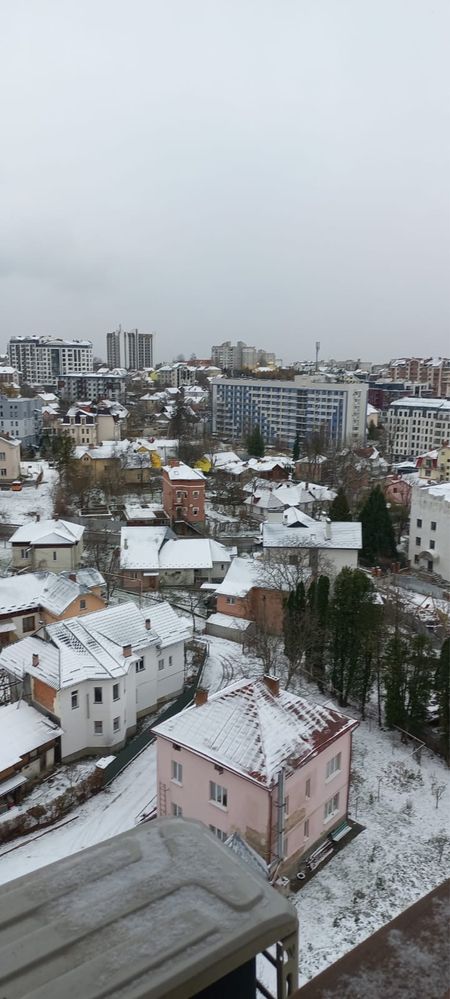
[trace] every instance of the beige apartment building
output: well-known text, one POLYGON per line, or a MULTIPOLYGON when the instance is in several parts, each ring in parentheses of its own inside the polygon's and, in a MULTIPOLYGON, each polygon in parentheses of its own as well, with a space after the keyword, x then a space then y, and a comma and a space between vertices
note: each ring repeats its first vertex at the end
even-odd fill
POLYGON ((20 460, 21 456, 20 441, 15 439, 11 439, 5 436, 0 436, 0 484, 7 484, 17 480, 20 476, 20 460))

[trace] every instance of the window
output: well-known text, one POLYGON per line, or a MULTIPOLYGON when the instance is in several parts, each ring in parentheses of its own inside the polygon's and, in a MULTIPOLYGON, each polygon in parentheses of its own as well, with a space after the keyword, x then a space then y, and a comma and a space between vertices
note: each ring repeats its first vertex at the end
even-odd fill
POLYGON ((54 561, 58 560, 57 559, 57 552, 54 550, 53 549, 52 556, 54 561))
POLYGON ((75 709, 79 707, 79 703, 78 690, 73 690, 71 693, 71 709, 75 709))
POLYGON ((113 685, 113 701, 120 699, 120 687, 118 683, 117 683, 113 685))
POLYGON ((332 778, 336 773, 340 772, 341 768, 341 753, 339 753, 327 762, 326 769, 326 779, 328 780, 332 778))
POLYGON ((325 803, 324 808, 324 821, 327 822, 331 818, 338 812, 339 808, 339 792, 330 799, 325 803))
POLYGON ((225 841, 228 837, 227 833, 218 828, 213 825, 209 825, 210 832, 211 831, 221 842, 225 842, 225 841))
POLYGON ((113 730, 114 732, 118 732, 120 729, 120 717, 115 717, 113 720, 113 730))
POLYGON ((80 609, 85 609, 86 607, 86 600, 84 599, 80 599, 80 609))
POLYGON ((305 788, 305 796, 308 800, 311 796, 311 780, 309 777, 306 781, 305 788))
POLYGON ((193 507, 192 510, 193 515, 197 515, 199 511, 198 507, 193 507))
POLYGON ((284 806, 284 814, 287 816, 289 813, 289 796, 287 796, 285 797, 284 806))
POLYGON ((7 471, 7 469, 5 468, 1 468, 0 470, 0 474, 2 477, 6 477, 7 471))
POLYGON ((415 554, 414 557, 414 562, 415 564, 419 564, 420 561, 419 556, 420 555, 415 554))
POLYGON ((437 522, 432 521, 430 526, 432 531, 436 531, 437 523, 437 522))
POLYGON ((421 528, 422 526, 422 519, 418 518, 416 524, 418 528, 421 528))
POLYGON ((173 664, 173 657, 174 656, 170 655, 168 660, 168 664, 170 668, 173 664))
POLYGON ((0 452, 0 460, 6 460, 6 453, 4 452, 0 452))
POLYGON ((29 553, 28 549, 21 549, 21 558, 24 559, 28 559, 29 555, 29 553))
POLYGON ((421 544, 421 538, 417 536, 415 540, 416 546, 420 546, 421 544))
POLYGON ((183 768, 182 764, 176 761, 172 760, 171 763, 171 780, 179 784, 182 784, 183 772, 183 768))
POLYGON ((145 670, 144 657, 141 657, 136 661, 135 666, 136 673, 140 672, 145 670))
POLYGON ((102 703, 102 687, 94 687, 94 702, 97 703, 102 703))
POLYGON ((159 661, 158 659, 158 670, 160 670, 160 671, 164 669, 164 659, 160 659, 159 661))
POLYGON ((35 628, 35 616, 33 615, 23 617, 22 622, 22 628, 24 633, 33 631, 35 628))
POLYGON ((309 838, 309 819, 306 819, 304 823, 304 838, 307 839, 309 838))
POLYGON ((101 721, 94 721, 94 734, 97 735, 102 735, 103 733, 103 722, 101 721))
POLYGON ((181 806, 177 805, 176 803, 172 802, 171 811, 172 811, 172 815, 176 817, 182 817, 183 813, 181 806))
POLYGON ((199 491, 198 490, 194 490, 192 493, 192 497, 194 498, 198 498, 199 495, 199 491))
POLYGON ((235 603, 235 598, 230 596, 226 598, 226 602, 231 605, 235 603))
POLYGON ((435 548, 435 543, 434 539, 430 539, 429 544, 429 548, 432 550, 436 549, 435 548))
POLYGON ((227 806, 227 789, 224 787, 214 782, 210 781, 210 792, 209 797, 210 801, 224 808, 228 807, 227 806))

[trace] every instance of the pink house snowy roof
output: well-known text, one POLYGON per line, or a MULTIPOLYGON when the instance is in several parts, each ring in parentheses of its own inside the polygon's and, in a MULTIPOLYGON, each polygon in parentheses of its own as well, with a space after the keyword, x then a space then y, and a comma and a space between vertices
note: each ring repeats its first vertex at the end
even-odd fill
POLYGON ((272 692, 265 680, 261 678, 254 681, 240 680, 211 696, 205 704, 188 708, 154 728, 155 733, 269 788, 273 785, 282 766, 295 770, 337 737, 357 726, 357 722, 334 709, 311 702, 285 690, 280 690, 278 694, 272 692))

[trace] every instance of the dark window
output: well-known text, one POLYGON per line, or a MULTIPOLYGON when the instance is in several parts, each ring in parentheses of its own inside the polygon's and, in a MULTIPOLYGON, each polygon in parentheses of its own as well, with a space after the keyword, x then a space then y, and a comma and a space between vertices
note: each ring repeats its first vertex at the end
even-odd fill
POLYGON ((94 687, 94 702, 97 703, 102 703, 102 687, 94 687))

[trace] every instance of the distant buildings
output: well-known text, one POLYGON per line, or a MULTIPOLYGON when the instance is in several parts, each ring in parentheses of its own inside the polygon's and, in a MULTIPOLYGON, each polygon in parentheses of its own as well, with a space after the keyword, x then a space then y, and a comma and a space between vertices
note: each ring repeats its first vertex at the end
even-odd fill
POLYGON ((389 437, 391 455, 394 461, 399 461, 405 458, 411 457, 441 446, 450 440, 450 399, 404 397, 391 403, 387 415, 387 426, 389 437))
POLYGON ((79 566, 83 548, 83 535, 85 528, 77 524, 55 519, 45 521, 29 522, 18 528, 11 537, 12 561, 12 569, 16 571, 50 569, 56 572, 75 569, 79 566))
POLYGON ((338 446, 364 441, 366 430, 367 384, 356 381, 329 382, 306 376, 296 376, 292 381, 270 380, 262 381, 250 378, 224 378, 212 380, 212 429, 216 434, 239 438, 244 436, 257 424, 260 428, 266 444, 282 443, 291 448, 298 434, 301 445, 314 433, 322 433, 327 442, 338 446))
POLYGON ((205 479, 203 473, 190 467, 177 459, 171 459, 168 465, 163 468, 163 508, 171 524, 177 521, 184 521, 192 525, 201 526, 205 519, 205 479))
POLYGON ((119 329, 108 332, 106 337, 107 345, 107 365, 109 369, 120 368, 121 366, 121 342, 122 332, 120 326, 119 329))
POLYGON ((33 398, 13 397, 0 395, 0 434, 8 436, 21 442, 23 447, 31 447, 38 445, 42 426, 42 414, 43 400, 37 397, 33 398))
POLYGON ((75 402, 79 400, 94 401, 101 399, 113 399, 117 400, 124 395, 126 388, 126 370, 118 368, 111 371, 107 369, 100 369, 95 372, 86 372, 82 374, 67 374, 58 380, 58 390, 62 398, 75 402))
POLYGON ((93 371, 93 346, 91 341, 85 340, 65 340, 57 338, 41 336, 17 336, 11 338, 8 345, 8 350, 10 365, 19 371, 23 379, 30 384, 56 385, 60 377, 67 374, 93 371))
POLYGON ((276 362, 275 353, 251 346, 247 346, 244 342, 239 341, 233 346, 229 340, 221 344, 213 346, 211 349, 212 363, 217 365, 222 369, 233 371, 240 371, 245 369, 249 369, 253 370, 258 365, 270 367, 275 366, 276 362))
POLYGON ((153 366, 153 334, 141 332, 137 329, 128 331, 124 331, 124 365, 127 370, 141 371, 145 368, 149 368, 153 366))
POLYGON ((450 358, 420 358, 410 357, 392 360, 388 369, 388 374, 394 381, 405 380, 414 383, 425 383, 430 389, 435 397, 450 397, 450 358))
POLYGON ((65 415, 59 422, 59 430, 71 437, 75 446, 86 445, 95 446, 101 444, 105 441, 112 442, 120 441, 122 435, 121 431, 126 425, 127 410, 118 403, 106 401, 97 405, 82 403, 70 407, 65 415))
POLYGON ((429 486, 418 485, 413 487, 411 503, 409 545, 409 558, 412 565, 436 573, 446 581, 450 581, 450 481, 429 486))

